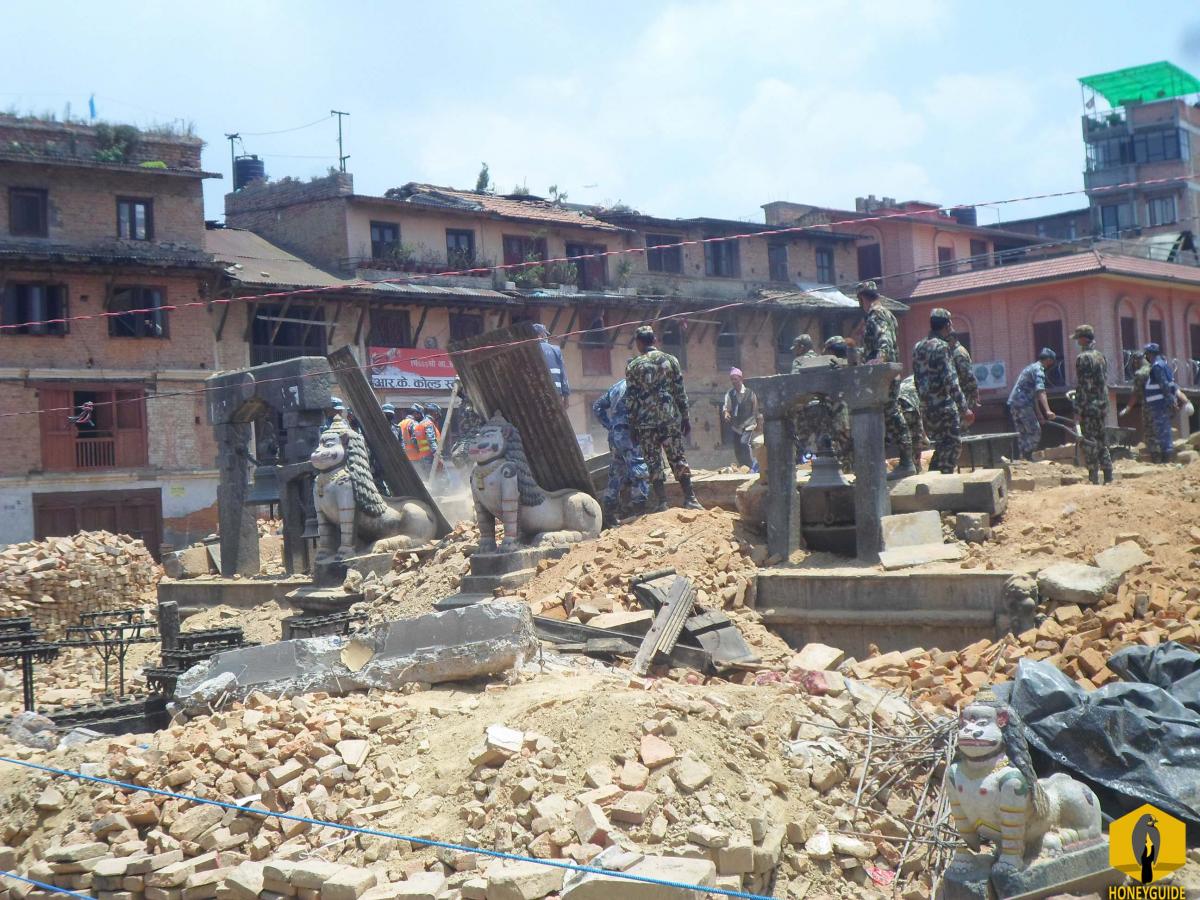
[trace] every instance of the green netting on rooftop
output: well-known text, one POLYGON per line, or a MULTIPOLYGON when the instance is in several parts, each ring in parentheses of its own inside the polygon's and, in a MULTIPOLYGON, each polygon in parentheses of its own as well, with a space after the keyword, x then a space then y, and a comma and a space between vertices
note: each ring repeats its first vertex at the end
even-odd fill
POLYGON ((1200 80, 1170 62, 1163 61, 1080 78, 1080 83, 1098 93, 1114 108, 1132 102, 1144 102, 1200 93, 1200 80))

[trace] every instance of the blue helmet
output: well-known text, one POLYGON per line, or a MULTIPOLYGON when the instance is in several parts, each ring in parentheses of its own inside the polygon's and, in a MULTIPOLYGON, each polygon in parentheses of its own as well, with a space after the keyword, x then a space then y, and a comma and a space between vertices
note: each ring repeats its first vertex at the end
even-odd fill
POLYGON ((381 410, 385 413, 395 413, 395 406, 391 403, 385 403, 381 405, 381 410))
POLYGON ((1161 348, 1159 344, 1151 341, 1144 346, 1143 351, 1147 356, 1152 354, 1156 355, 1161 354, 1161 348))
POLYGON ((331 396, 330 401, 331 408, 339 411, 345 409, 345 404, 340 398, 331 396))

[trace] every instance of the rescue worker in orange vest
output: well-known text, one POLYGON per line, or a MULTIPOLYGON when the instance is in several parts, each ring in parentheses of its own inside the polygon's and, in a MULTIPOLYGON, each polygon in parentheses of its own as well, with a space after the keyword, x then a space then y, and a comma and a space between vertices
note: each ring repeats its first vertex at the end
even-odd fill
POLYGON ((434 461, 437 455, 441 436, 439 427, 427 408, 422 407, 420 420, 415 423, 413 429, 420 457, 423 474, 427 476, 431 474, 434 461))
POLYGON ((408 410, 398 427, 398 438, 408 460, 415 465, 420 461, 421 455, 417 445, 415 431, 417 424, 424 416, 424 410, 420 404, 413 404, 408 410))

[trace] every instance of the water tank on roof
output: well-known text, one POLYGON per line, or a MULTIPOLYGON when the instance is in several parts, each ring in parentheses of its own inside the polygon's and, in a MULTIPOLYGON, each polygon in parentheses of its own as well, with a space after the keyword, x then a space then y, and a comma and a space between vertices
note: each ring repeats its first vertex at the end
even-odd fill
POLYGON ((975 206, 955 208, 951 212, 952 217, 960 224, 970 226, 977 226, 977 212, 975 206))
POLYGON ((256 155, 245 155, 237 157, 234 161, 234 191, 240 190, 254 180, 266 178, 265 163, 256 155))

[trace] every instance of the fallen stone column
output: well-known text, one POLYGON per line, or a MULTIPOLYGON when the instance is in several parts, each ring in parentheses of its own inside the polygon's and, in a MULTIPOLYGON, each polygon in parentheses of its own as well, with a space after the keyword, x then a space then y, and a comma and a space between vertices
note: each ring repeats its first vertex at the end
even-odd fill
POLYGON ((299 639, 223 652, 183 674, 177 682, 176 699, 184 709, 199 709, 224 697, 240 701, 256 690, 276 697, 321 692, 337 695, 373 688, 395 689, 406 683, 459 681, 508 671, 533 654, 538 644, 529 607, 515 603, 482 603, 463 608, 385 623, 373 629, 352 635, 299 639))

